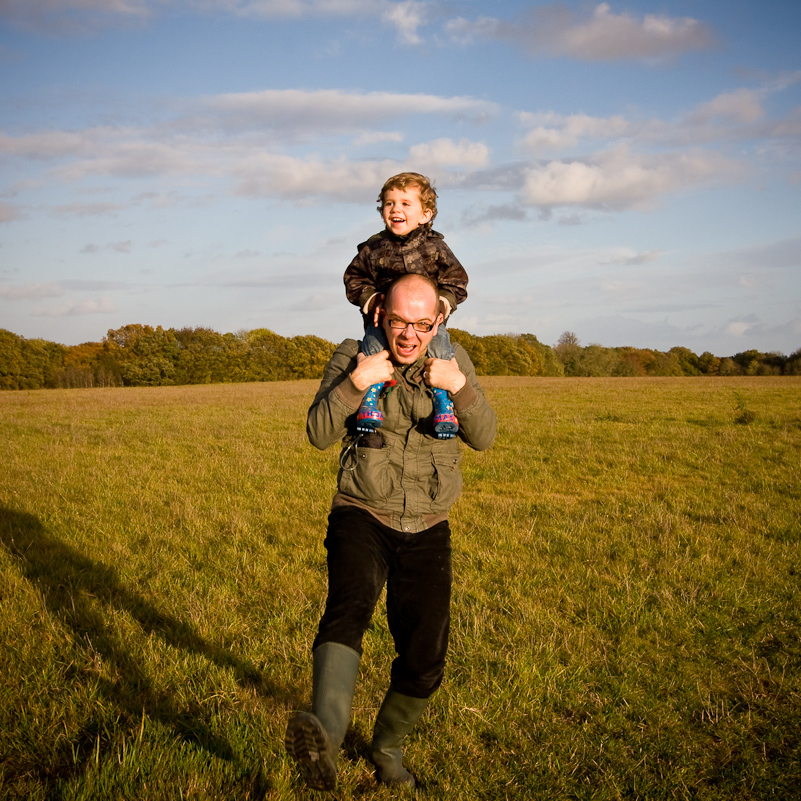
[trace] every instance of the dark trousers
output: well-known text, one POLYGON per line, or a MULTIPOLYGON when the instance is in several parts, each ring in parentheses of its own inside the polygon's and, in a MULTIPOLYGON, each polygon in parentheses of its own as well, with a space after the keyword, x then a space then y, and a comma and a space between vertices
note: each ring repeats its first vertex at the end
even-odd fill
POLYGON ((443 679, 450 620, 450 595, 452 580, 450 530, 447 520, 417 534, 407 534, 385 526, 365 510, 345 507, 331 512, 325 541, 328 569, 328 595, 325 609, 314 644, 315 648, 327 642, 344 644, 361 654, 363 634, 368 627, 383 586, 387 584, 387 618, 397 654, 391 668, 391 686, 396 691, 412 697, 427 698, 439 687, 443 679))

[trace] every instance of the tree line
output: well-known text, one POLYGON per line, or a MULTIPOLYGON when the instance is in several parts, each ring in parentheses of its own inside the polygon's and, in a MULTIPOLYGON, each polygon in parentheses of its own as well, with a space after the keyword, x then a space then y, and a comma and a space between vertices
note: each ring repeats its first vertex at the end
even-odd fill
MULTIPOLYGON (((0 389, 19 389, 177 385, 288 380, 320 377, 336 344, 315 336, 283 337, 266 328, 222 334, 204 327, 175 329, 133 324, 110 330, 102 341, 69 346, 38 339, 27 339, 0 328, 0 389)), ((699 356, 686 348, 676 347, 667 352, 629 347, 608 348, 595 344, 581 346, 574 332, 565 332, 554 347, 542 344, 533 334, 517 334, 478 336, 456 329, 450 329, 452 341, 460 343, 469 354, 479 375, 564 376, 624 376, 801 375, 801 348, 789 357, 751 350, 721 359, 707 352, 699 356)))

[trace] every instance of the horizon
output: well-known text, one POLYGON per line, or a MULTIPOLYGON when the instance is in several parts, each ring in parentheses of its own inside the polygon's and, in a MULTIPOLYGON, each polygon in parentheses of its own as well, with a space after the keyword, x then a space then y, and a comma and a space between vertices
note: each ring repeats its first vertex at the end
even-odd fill
POLYGON ((439 193, 436 226, 470 275, 469 297, 447 324, 477 336, 523 331, 552 347, 566 330, 584 343, 667 351, 676 346, 726 357, 749 350, 790 355, 801 347, 801 60, 801 4, 666 0, 657 11, 647 2, 569 3, 384 0, 12 0, 0 8, 0 57, 5 71, 0 128, 0 326, 20 336, 72 346, 97 341, 93 333, 133 324, 230 332, 265 327, 284 337, 314 335, 333 342, 362 335, 359 311, 346 301, 341 277, 360 243, 383 227, 374 202, 386 177, 407 169, 431 176, 439 193))
MULTIPOLYGON (((780 351, 759 351, 755 348, 744 348, 740 351, 723 354, 706 351, 697 352, 682 345, 676 345, 664 349, 626 344, 606 345, 596 342, 582 342, 579 338, 575 346, 581 349, 592 347, 599 347, 609 350, 620 350, 630 348, 636 350, 668 353, 674 348, 685 348, 701 358, 707 352, 720 359, 730 359, 747 352, 757 351, 763 355, 774 356, 789 359, 797 353, 801 353, 801 346, 788 353, 780 351)), ((281 335, 268 326, 259 326, 252 329, 239 329, 235 331, 218 331, 208 326, 188 326, 177 328, 170 326, 157 325, 149 327, 156 331, 159 327, 164 331, 207 330, 220 336, 230 336, 238 337, 260 330, 267 330, 285 339, 296 337, 318 337, 335 346, 339 343, 335 340, 331 340, 316 334, 297 334, 281 335)), ((69 348, 79 347, 85 345, 101 344, 106 341, 110 332, 137 325, 148 326, 149 324, 128 323, 109 330, 102 337, 71 344, 50 340, 39 337, 25 337, 12 331, 9 333, 27 340, 41 340, 69 348)), ((495 336, 507 337, 512 339, 533 335, 540 345, 554 350, 558 346, 558 342, 551 343, 545 342, 533 332, 497 332, 481 335, 454 326, 468 336, 479 338, 495 336)), ((564 331, 565 334, 574 332, 564 331)))

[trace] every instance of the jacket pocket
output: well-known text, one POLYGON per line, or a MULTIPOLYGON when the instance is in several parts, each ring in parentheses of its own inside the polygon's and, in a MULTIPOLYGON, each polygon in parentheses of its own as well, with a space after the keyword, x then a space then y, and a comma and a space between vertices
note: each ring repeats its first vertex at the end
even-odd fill
POLYGON ((382 509, 386 508, 391 483, 390 478, 389 456, 390 448, 357 448, 352 469, 340 469, 338 479, 338 489, 342 493, 362 501, 375 508, 382 509))
POLYGON ((457 499, 461 493, 463 481, 460 469, 461 453, 432 454, 433 468, 432 481, 430 487, 430 493, 432 501, 432 511, 446 511, 457 499))

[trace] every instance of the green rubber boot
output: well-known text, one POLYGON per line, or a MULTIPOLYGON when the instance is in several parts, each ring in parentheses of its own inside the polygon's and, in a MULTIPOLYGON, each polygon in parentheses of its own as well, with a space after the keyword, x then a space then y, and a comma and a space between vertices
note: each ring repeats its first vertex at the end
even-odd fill
POLYGON ((309 788, 317 790, 330 791, 335 790, 338 753, 348 728, 360 657, 356 651, 342 644, 330 642, 317 647, 313 653, 313 679, 312 712, 296 712, 289 721, 285 739, 286 751, 296 761, 309 788))
POLYGON ((380 783, 391 785, 404 785, 412 788, 416 785, 414 778, 403 766, 402 742, 420 718, 428 704, 428 700, 406 696, 390 689, 383 702, 376 719, 370 756, 377 769, 377 777, 380 783))

